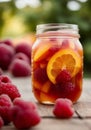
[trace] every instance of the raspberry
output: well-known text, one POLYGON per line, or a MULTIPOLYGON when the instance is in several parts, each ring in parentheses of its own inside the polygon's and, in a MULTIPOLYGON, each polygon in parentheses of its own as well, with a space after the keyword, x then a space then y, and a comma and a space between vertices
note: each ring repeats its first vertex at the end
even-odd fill
POLYGON ((3 73, 3 71, 0 67, 0 75, 4 74, 3 73))
POLYGON ((1 75, 0 78, 0 84, 12 83, 10 82, 12 82, 10 78, 9 77, 5 75, 1 75))
POLYGON ((56 117, 61 118, 68 118, 72 117, 72 116, 74 113, 74 109, 73 109, 71 100, 64 98, 66 99, 60 98, 56 100, 55 105, 53 111, 53 113, 56 117))
POLYGON ((9 69, 13 76, 18 77, 23 77, 31 75, 31 67, 29 63, 23 60, 17 59, 15 59, 11 64, 9 68, 9 69))
POLYGON ((50 48, 49 51, 48 57, 50 57, 54 55, 58 50, 59 52, 60 47, 58 46, 54 46, 50 48))
POLYGON ((0 119, 0 130, 4 124, 4 122, 1 116, 0 119))
POLYGON ((62 70, 56 78, 56 82, 59 83, 67 82, 71 80, 71 76, 69 72, 68 71, 64 69, 65 70, 62 70))
POLYGON ((44 68, 37 68, 34 72, 34 77, 38 82, 45 83, 48 79, 46 72, 46 69, 44 68))
POLYGON ((10 121, 9 112, 11 105, 12 107, 12 102, 8 95, 4 94, 0 95, 0 115, 2 118, 4 122, 4 124, 8 124, 10 121))
POLYGON ((20 59, 28 62, 29 64, 30 62, 30 61, 27 55, 21 52, 17 53, 16 53, 13 59, 13 60, 16 59, 20 59))
POLYGON ((50 41, 54 42, 58 40, 55 38, 50 38, 50 41))
POLYGON ((0 45, 0 66, 3 70, 7 70, 13 58, 14 54, 14 49, 10 46, 3 43, 1 44, 0 45))
POLYGON ((13 47, 13 44, 11 40, 10 39, 7 39, 0 41, 0 44, 4 43, 5 44, 10 46, 13 47))
POLYGON ((61 89, 64 96, 65 94, 65 98, 66 96, 70 96, 74 93, 75 87, 75 85, 73 83, 69 82, 66 82, 62 84, 61 87, 61 89))
POLYGON ((61 48, 64 49, 69 47, 69 42, 66 38, 65 40, 63 40, 61 48))
POLYGON ((37 108, 33 107, 35 106, 33 103, 22 100, 23 99, 16 98, 13 103, 14 103, 14 105, 11 109, 10 111, 11 119, 16 128, 21 129, 27 129, 38 124, 39 123, 41 119, 38 113, 37 108))
POLYGON ((0 96, 2 94, 6 94, 12 99, 10 100, 14 100, 16 97, 20 97, 21 96, 16 86, 11 83, 6 83, 0 82, 0 96))
POLYGON ((31 109, 37 109, 36 103, 35 105, 33 102, 21 100, 21 98, 18 98, 13 101, 14 104, 19 106, 25 109, 27 108, 27 104, 30 108, 31 106, 31 109))
POLYGON ((31 62, 31 46, 29 44, 25 43, 22 43, 18 44, 15 48, 16 53, 21 52, 25 54, 29 57, 29 58, 31 62))

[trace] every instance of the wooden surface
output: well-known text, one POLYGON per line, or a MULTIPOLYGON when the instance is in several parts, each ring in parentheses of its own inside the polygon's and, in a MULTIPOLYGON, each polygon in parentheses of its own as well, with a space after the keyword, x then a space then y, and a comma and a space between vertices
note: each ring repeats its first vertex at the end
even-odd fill
MULTIPOLYGON (((25 100, 31 100, 37 103, 39 112, 42 118, 41 123, 36 126, 31 128, 31 130, 91 130, 91 83, 90 79, 84 79, 83 82, 83 91, 81 96, 79 100, 76 104, 74 104, 75 113, 73 117, 69 119, 59 119, 55 118, 53 114, 52 113, 53 106, 47 105, 43 105, 38 103, 34 97, 31 90, 31 79, 30 77, 26 78, 18 78, 10 77, 12 78, 12 82, 16 85, 17 85, 18 89, 19 89, 21 94, 22 94, 22 98, 25 100)), ((14 124, 10 124, 7 126, 5 126, 1 129, 4 130, 16 130, 16 128, 12 125, 14 124)))

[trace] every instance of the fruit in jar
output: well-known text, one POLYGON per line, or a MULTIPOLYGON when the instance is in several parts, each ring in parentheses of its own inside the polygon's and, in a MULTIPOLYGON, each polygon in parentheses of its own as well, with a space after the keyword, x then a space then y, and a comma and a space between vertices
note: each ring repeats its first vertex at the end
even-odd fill
POLYGON ((52 96, 49 95, 49 94, 41 92, 40 95, 40 101, 44 102, 42 103, 48 103, 46 104, 50 103, 48 104, 55 102, 56 98, 52 96))
POLYGON ((79 71, 81 67, 81 59, 78 53, 74 51, 71 49, 65 49, 61 50, 55 53, 51 58, 48 63, 47 68, 47 74, 51 82, 55 84, 56 82, 56 78, 61 71, 65 69, 70 73, 71 77, 74 77, 79 71))
POLYGON ((36 61, 44 59, 48 53, 48 51, 51 47, 51 45, 52 47, 51 42, 47 42, 47 43, 44 44, 44 43, 39 46, 36 51, 34 55, 34 61, 36 61))
POLYGON ((78 85, 77 87, 74 83, 70 82, 66 82, 62 83, 59 87, 60 87, 60 91, 59 89, 61 97, 63 98, 67 98, 71 100, 73 102, 74 102, 76 98, 74 98, 78 96, 77 92, 81 91, 80 90, 78 87, 78 85))
POLYGON ((47 93, 49 92, 51 84, 50 81, 47 81, 43 86, 42 84, 41 90, 42 92, 47 93))
POLYGON ((41 91, 41 92, 48 93, 48 92, 50 89, 50 85, 51 85, 50 81, 47 81, 43 84, 40 83, 36 81, 34 81, 35 83, 34 84, 34 88, 41 91))
POLYGON ((48 77, 46 73, 46 68, 40 68, 40 67, 34 70, 34 79, 41 83, 45 83, 48 79, 48 77))
POLYGON ((42 41, 43 43, 39 46, 37 47, 34 53, 34 62, 36 62, 41 61, 47 59, 45 60, 49 60, 50 57, 56 52, 60 49, 60 45, 58 44, 57 46, 56 41, 52 42, 51 40, 50 42, 48 41, 46 42, 42 41))
POLYGON ((64 39, 62 42, 61 49, 65 49, 70 48, 74 50, 75 50, 75 45, 73 40, 64 39))
POLYGON ((65 69, 64 69, 57 75, 56 80, 56 82, 59 83, 67 82, 71 80, 71 76, 69 72, 65 69))

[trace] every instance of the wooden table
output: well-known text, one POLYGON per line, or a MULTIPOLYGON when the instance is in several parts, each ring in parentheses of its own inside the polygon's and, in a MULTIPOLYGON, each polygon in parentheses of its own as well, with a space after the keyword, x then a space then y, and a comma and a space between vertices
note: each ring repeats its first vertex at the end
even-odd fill
MULTIPOLYGON (((31 88, 31 81, 30 77, 26 78, 18 78, 10 77, 12 78, 12 82, 16 85, 17 85, 18 89, 19 89, 21 94, 22 94, 22 98, 25 100, 26 100, 30 101, 29 100, 33 101, 37 103, 38 107, 39 112, 42 118, 41 122, 37 126, 30 128, 33 130, 91 130, 91 83, 90 79, 84 79, 83 82, 83 91, 82 95, 79 100, 75 105, 74 103, 75 112, 74 116, 72 118, 68 119, 59 119, 55 118, 53 114, 52 113, 53 106, 47 105, 43 105, 38 103, 37 102, 32 93, 31 88)), ((5 126, 1 129, 4 130, 16 130, 16 129, 12 123, 7 126, 5 126)))

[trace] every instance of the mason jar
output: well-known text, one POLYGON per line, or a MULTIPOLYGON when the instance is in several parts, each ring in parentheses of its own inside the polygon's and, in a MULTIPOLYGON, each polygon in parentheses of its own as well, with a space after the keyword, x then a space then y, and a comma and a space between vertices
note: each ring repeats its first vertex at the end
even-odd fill
POLYGON ((82 91, 83 68, 83 48, 79 40, 80 37, 79 32, 78 26, 73 24, 57 23, 52 23, 50 24, 45 24, 37 25, 36 34, 36 40, 32 48, 32 90, 34 95, 38 102, 46 104, 53 104, 57 98, 67 98, 71 100, 74 103, 80 98, 82 91))

